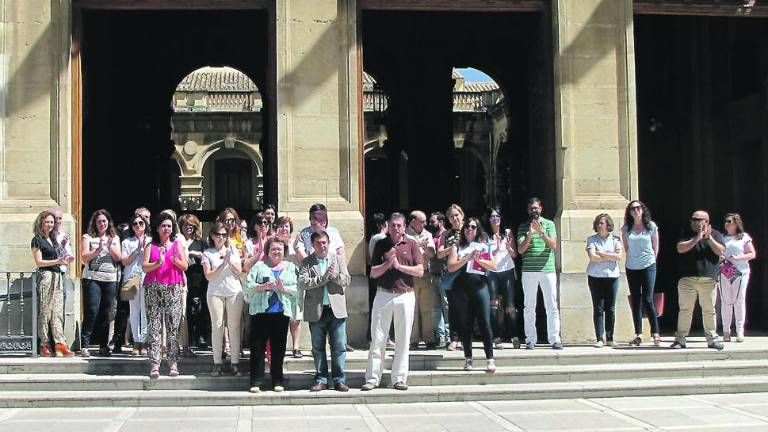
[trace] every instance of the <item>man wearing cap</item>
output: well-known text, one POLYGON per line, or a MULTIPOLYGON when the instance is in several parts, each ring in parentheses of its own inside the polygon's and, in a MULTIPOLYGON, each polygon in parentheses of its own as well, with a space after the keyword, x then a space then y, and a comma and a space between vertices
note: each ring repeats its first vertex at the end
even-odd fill
POLYGON ((690 331, 693 311, 697 298, 701 308, 703 326, 709 349, 723 350, 723 345, 718 339, 716 328, 715 301, 716 297, 715 281, 718 270, 719 258, 724 252, 724 240, 722 234, 710 226, 708 212, 701 210, 697 210, 691 215, 689 227, 684 230, 677 245, 677 251, 679 255, 678 266, 680 277, 678 284, 679 313, 675 340, 670 347, 676 349, 686 348, 686 338, 690 331))

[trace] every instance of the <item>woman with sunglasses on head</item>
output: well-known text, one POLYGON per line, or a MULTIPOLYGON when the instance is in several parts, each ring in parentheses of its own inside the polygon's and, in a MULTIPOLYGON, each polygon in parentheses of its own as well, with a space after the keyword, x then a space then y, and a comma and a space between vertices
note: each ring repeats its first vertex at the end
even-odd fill
MULTIPOLYGON (((464 221, 464 213, 462 208, 457 204, 451 204, 445 212, 445 216, 452 228, 447 230, 439 237, 436 243, 437 248, 436 253, 438 259, 447 260, 451 252, 455 249, 459 239, 464 221)), ((453 289, 446 289, 445 294, 448 301, 448 311, 449 335, 450 341, 446 348, 449 352, 458 349, 462 349, 459 345, 459 323, 457 319, 457 313, 452 310, 456 304, 453 289)), ((445 269, 444 272, 449 270, 445 269)))
POLYGON ((122 258, 119 239, 110 214, 105 209, 94 211, 89 222, 87 232, 83 236, 81 246, 81 258, 85 265, 82 275, 84 314, 81 333, 81 356, 89 358, 88 346, 92 343, 91 339, 94 333, 100 337, 99 346, 99 356, 110 356, 111 352, 108 346, 109 323, 114 317, 114 313, 117 301, 117 281, 118 263, 122 258))
POLYGON ((734 270, 720 272, 719 277, 721 296, 721 314, 723 329, 723 339, 726 343, 731 341, 731 326, 735 309, 736 342, 744 342, 744 327, 746 315, 746 292, 750 277, 750 270, 749 261, 756 257, 756 251, 751 236, 744 231, 744 226, 741 216, 737 213, 728 213, 725 217, 724 222, 725 226, 723 263, 721 267, 732 267, 734 270))
POLYGON ((207 301, 209 308, 212 327, 213 351, 213 357, 214 365, 212 375, 217 377, 222 373, 223 353, 223 339, 224 329, 227 328, 231 345, 231 360, 232 374, 237 377, 243 376, 239 366, 240 354, 240 345, 242 337, 241 324, 241 318, 244 302, 242 286, 240 280, 241 270, 241 262, 238 253, 229 244, 228 231, 222 223, 217 223, 210 229, 208 241, 211 247, 204 251, 202 261, 205 276, 208 281, 207 301))
POLYGON ((37 319, 38 336, 40 340, 39 352, 42 357, 70 357, 74 356, 67 346, 63 329, 64 315, 64 294, 62 278, 62 266, 71 264, 75 258, 70 255, 64 255, 59 253, 61 246, 57 241, 57 234, 55 230, 55 215, 48 211, 43 211, 36 217, 33 227, 34 236, 31 242, 31 250, 37 269, 36 278, 39 307, 37 319), (48 336, 49 332, 49 325, 54 344, 52 348, 48 336))
POLYGON ((496 261, 493 255, 489 252, 488 239, 479 220, 471 217, 462 227, 458 243, 450 252, 447 263, 449 271, 453 272, 457 271, 461 272, 454 282, 453 288, 455 301, 452 305, 452 309, 457 315, 465 359, 464 371, 473 370, 472 340, 475 320, 477 321, 483 341, 484 350, 487 361, 486 373, 494 373, 496 369, 493 350, 493 335, 491 327, 490 306, 491 299, 486 272, 496 270, 496 261))
POLYGON ((149 247, 145 248, 142 266, 146 274, 144 280, 146 306, 148 322, 148 339, 150 364, 150 378, 158 379, 161 356, 162 327, 165 322, 167 348, 167 358, 170 365, 169 377, 175 377, 179 375, 177 364, 179 349, 178 332, 182 316, 182 298, 184 282, 184 271, 188 268, 186 247, 184 242, 176 238, 178 233, 175 217, 168 212, 162 212, 157 215, 152 228, 152 239, 149 247))
POLYGON ((496 260, 496 269, 488 272, 488 281, 491 298, 491 321, 495 345, 498 350, 503 348, 501 340, 502 332, 499 326, 499 317, 505 326, 504 336, 512 342, 515 349, 520 348, 520 342, 517 336, 517 322, 518 312, 515 305, 514 296, 516 273, 514 259, 518 256, 516 243, 510 229, 502 229, 502 213, 500 207, 494 206, 488 212, 488 221, 490 228, 488 242, 492 254, 496 260))
POLYGON ((128 301, 129 305, 131 331, 134 342, 131 354, 135 356, 147 354, 146 340, 147 334, 147 321, 143 281, 145 274, 141 265, 143 260, 145 248, 150 244, 152 238, 146 233, 150 223, 141 214, 135 213, 130 222, 131 236, 122 241, 121 246, 122 255, 121 262, 124 267, 122 280, 123 284, 135 282, 138 277, 134 297, 128 301))
POLYGON ((203 239, 201 225, 199 220, 194 214, 184 214, 179 219, 179 225, 188 253, 188 268, 185 273, 187 281, 187 293, 185 306, 188 336, 182 355, 186 357, 194 357, 190 346, 195 344, 200 348, 207 347, 210 336, 210 317, 206 297, 207 282, 204 276, 202 264, 203 251, 208 247, 203 239))
POLYGON ((625 209, 624 224, 621 229, 622 241, 626 255, 626 274, 629 287, 634 327, 636 336, 629 344, 633 346, 640 346, 642 339, 642 315, 644 310, 647 316, 651 329, 654 345, 659 346, 661 341, 656 308, 654 302, 654 292, 656 277, 656 263, 659 247, 659 231, 657 225, 652 221, 650 212, 645 204, 638 200, 632 200, 625 209))

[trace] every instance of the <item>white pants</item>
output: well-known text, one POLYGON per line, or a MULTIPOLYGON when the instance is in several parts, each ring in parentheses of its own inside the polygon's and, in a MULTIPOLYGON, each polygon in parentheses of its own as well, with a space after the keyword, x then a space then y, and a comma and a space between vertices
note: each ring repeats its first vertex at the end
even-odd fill
POLYGON ((143 344, 147 342, 147 320, 145 302, 145 287, 140 283, 135 296, 132 300, 129 300, 129 307, 130 313, 129 317, 132 335, 134 342, 143 344))
POLYGON ((366 372, 366 382, 372 382, 379 386, 381 379, 386 347, 390 327, 394 317, 395 339, 395 353, 392 365, 391 380, 392 384, 399 382, 407 382, 409 363, 409 345, 414 318, 415 302, 415 292, 399 293, 393 293, 378 287, 371 311, 371 340, 366 372))
POLYGON ((233 296, 219 296, 207 295, 208 306, 211 318, 213 353, 214 364, 221 364, 223 345, 223 335, 225 327, 228 329, 229 340, 231 345, 230 350, 232 360, 232 364, 238 364, 240 360, 241 330, 240 319, 244 304, 244 300, 243 293, 241 292, 233 296), (225 326, 225 313, 226 314, 226 324, 225 326))
POLYGON ((552 344, 561 342, 560 335, 560 317, 557 300, 557 275, 553 272, 522 272, 522 281, 524 296, 524 321, 526 340, 527 343, 537 343, 536 318, 536 314, 538 287, 540 286, 542 291, 547 317, 547 326, 548 342, 552 344))
POLYGON ((724 335, 730 335, 732 320, 735 311, 736 334, 740 337, 744 337, 744 328, 746 312, 745 300, 748 283, 750 278, 750 274, 745 274, 731 282, 727 277, 720 277, 721 302, 721 315, 724 335))

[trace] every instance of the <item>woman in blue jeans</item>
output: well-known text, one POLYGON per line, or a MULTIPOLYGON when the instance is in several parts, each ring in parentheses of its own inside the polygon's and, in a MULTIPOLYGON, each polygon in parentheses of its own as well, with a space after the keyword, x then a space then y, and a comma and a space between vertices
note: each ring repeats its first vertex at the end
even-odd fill
POLYGON ((614 339, 615 308, 620 275, 619 262, 622 257, 622 243, 620 239, 612 234, 615 225, 609 214, 601 213, 593 220, 593 229, 597 234, 588 237, 586 249, 589 259, 589 263, 587 268, 588 282, 593 304, 593 319, 596 337, 596 348, 602 347, 606 344, 610 346, 616 346, 614 339))
POLYGON ((118 263, 122 257, 119 240, 111 216, 108 211, 101 209, 94 212, 90 219, 87 230, 82 239, 81 248, 81 257, 85 266, 82 275, 82 281, 84 301, 84 313, 81 332, 81 349, 80 353, 82 357, 90 357, 87 347, 91 344, 94 333, 99 339, 99 356, 110 356, 111 352, 108 346, 108 334, 110 321, 114 319, 114 313, 117 301, 116 291, 118 263))
POLYGON ((656 263, 659 247, 659 231, 657 225, 652 221, 650 212, 645 204, 638 200, 632 200, 625 210, 624 223, 621 229, 624 248, 626 255, 626 274, 631 297, 631 308, 636 336, 629 344, 633 346, 639 346, 642 342, 642 314, 644 309, 647 315, 651 329, 654 345, 658 347, 661 341, 656 309, 654 303, 654 292, 656 276, 656 263))
POLYGON ((464 371, 473 370, 472 341, 475 320, 477 320, 483 343, 484 351, 487 361, 486 372, 493 374, 496 370, 493 349, 493 336, 490 320, 490 293, 485 272, 496 269, 496 262, 487 245, 487 236, 482 229, 482 225, 477 218, 471 218, 462 227, 460 236, 456 247, 452 248, 447 260, 448 270, 452 272, 461 271, 454 282, 452 290, 454 298, 452 313, 456 312, 460 336, 464 352, 465 360, 464 371))

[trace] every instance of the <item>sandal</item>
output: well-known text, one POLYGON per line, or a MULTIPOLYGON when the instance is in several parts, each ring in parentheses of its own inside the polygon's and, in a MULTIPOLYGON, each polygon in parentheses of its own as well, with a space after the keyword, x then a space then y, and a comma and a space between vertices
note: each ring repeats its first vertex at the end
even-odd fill
POLYGON ((641 344, 642 340, 640 336, 638 336, 631 341, 630 341, 629 345, 631 346, 635 346, 639 347, 641 344))
POLYGON ((294 358, 298 359, 303 358, 303 354, 300 349, 293 349, 292 352, 293 358, 294 358))
POLYGON ((446 348, 447 351, 455 351, 457 348, 458 343, 455 341, 451 341, 446 348))
POLYGON ((220 364, 214 364, 211 374, 211 376, 216 377, 220 376, 221 375, 222 367, 220 364))
POLYGON ((232 364, 231 367, 232 375, 235 377, 241 377, 244 375, 243 374, 239 366, 239 364, 232 364))
POLYGON ((170 366, 170 368, 168 376, 171 377, 178 377, 179 375, 178 366, 177 368, 177 363, 172 363, 170 366))
POLYGON ((661 338, 659 335, 655 335, 653 341, 654 346, 659 347, 661 344, 661 338))
POLYGON ((160 367, 159 363, 153 363, 151 366, 149 375, 150 379, 158 379, 160 375, 159 369, 160 367))

